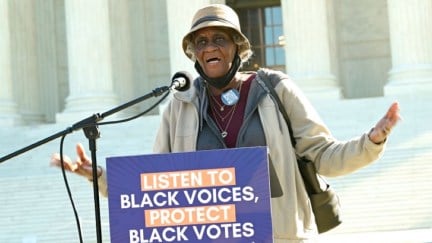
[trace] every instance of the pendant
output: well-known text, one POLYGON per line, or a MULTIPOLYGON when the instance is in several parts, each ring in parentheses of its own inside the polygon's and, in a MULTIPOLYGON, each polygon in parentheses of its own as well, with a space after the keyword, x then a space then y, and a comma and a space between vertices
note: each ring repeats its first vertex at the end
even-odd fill
POLYGON ((239 99, 240 95, 239 91, 236 89, 230 89, 222 94, 221 97, 222 102, 226 105, 231 106, 237 103, 239 99))
POLYGON ((224 130, 221 134, 221 135, 224 139, 227 135, 227 132, 225 131, 224 130))

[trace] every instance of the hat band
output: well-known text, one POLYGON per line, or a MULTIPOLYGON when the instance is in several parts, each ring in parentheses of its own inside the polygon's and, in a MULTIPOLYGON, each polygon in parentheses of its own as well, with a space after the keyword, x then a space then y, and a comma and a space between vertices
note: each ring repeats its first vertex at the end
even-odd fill
POLYGON ((223 18, 221 18, 217 16, 206 16, 204 17, 199 19, 195 22, 191 28, 192 29, 200 24, 204 22, 211 21, 215 21, 224 22, 229 24, 233 26, 237 26, 236 25, 229 21, 223 18))

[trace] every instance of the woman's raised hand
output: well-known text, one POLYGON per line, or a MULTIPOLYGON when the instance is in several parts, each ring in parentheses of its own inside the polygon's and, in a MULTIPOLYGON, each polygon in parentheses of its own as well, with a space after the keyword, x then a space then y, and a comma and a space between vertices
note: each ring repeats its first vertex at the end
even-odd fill
POLYGON ((385 141, 387 137, 391 132, 393 128, 401 118, 400 114, 400 110, 398 102, 393 102, 386 113, 383 118, 380 119, 374 127, 369 134, 369 139, 373 142, 377 144, 379 144, 385 141))
MULTIPOLYGON (((87 178, 87 179, 92 180, 92 163, 90 159, 86 154, 84 148, 81 143, 80 145, 79 142, 76 146, 77 159, 73 162, 72 161, 68 156, 63 156, 65 170, 72 172, 87 178)), ((52 166, 61 167, 60 154, 58 153, 54 153, 51 157, 50 165, 52 166)), ((99 176, 102 172, 98 167, 98 174, 99 176)))

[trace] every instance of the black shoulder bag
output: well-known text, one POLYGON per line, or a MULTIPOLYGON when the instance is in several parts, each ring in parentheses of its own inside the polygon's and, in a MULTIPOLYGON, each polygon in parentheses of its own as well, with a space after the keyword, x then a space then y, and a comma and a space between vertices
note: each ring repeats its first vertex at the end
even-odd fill
MULTIPOLYGON (((305 187, 310 199, 312 208, 319 233, 323 233, 334 228, 342 223, 340 215, 340 206, 339 199, 337 195, 324 178, 317 174, 316 169, 313 162, 303 157, 301 158, 297 158, 298 166, 304 182, 305 187)), ((284 117, 288 127, 292 144, 295 150, 296 142, 293 133, 290 121, 282 103, 279 98, 272 85, 267 78, 260 76, 266 87, 277 103, 280 111, 284 117)))

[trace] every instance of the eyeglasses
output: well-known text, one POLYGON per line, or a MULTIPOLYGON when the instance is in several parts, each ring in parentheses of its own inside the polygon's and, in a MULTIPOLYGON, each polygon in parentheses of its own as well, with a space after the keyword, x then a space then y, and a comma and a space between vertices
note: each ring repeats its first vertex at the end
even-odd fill
POLYGON ((213 45, 215 46, 224 48, 233 43, 233 42, 230 37, 223 35, 225 34, 214 34, 210 39, 204 36, 200 36, 196 38, 194 42, 195 46, 195 48, 197 51, 201 51, 207 47, 209 45, 213 45))

